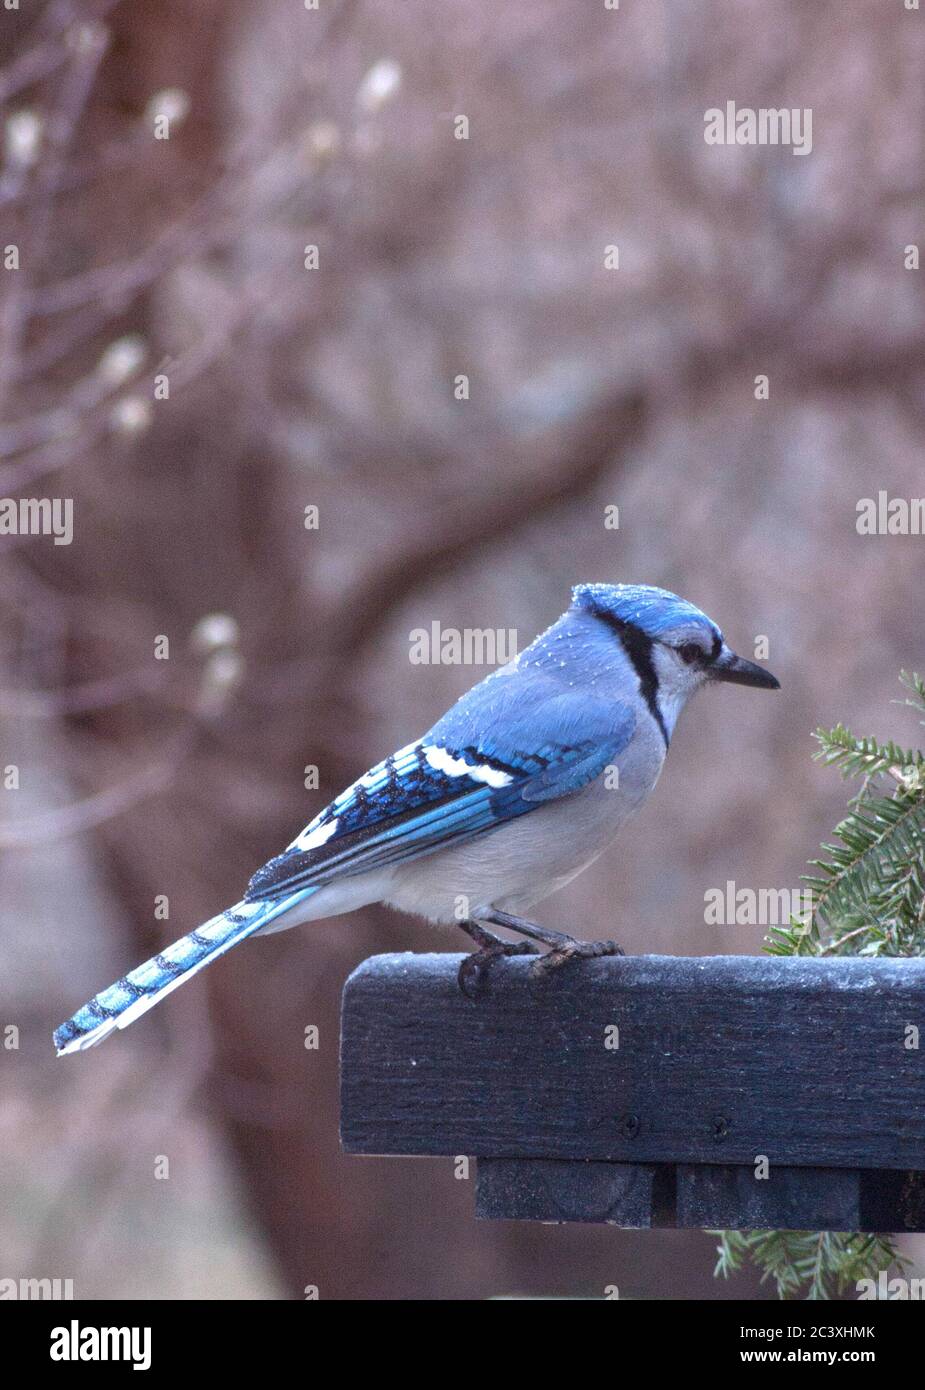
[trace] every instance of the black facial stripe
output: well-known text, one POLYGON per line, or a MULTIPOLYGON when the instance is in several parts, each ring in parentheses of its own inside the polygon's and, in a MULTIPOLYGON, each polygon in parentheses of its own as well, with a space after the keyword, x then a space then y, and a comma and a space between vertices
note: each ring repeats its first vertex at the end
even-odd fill
POLYGON ((711 662, 715 661, 719 655, 724 641, 718 632, 714 634, 712 650, 708 660, 711 662))
POLYGON ((635 670, 639 680, 641 693, 662 734, 666 747, 669 743, 669 736, 658 702, 658 679, 652 658, 653 640, 639 627, 630 621, 622 620, 603 610, 594 610, 594 614, 617 634, 625 651, 635 670))

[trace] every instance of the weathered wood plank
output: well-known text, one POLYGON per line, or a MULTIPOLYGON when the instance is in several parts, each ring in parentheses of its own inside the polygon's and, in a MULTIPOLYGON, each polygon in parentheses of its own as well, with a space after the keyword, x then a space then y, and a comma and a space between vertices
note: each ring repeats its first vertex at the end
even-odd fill
POLYGON ((539 992, 530 987, 528 958, 498 962, 488 991, 475 1003, 461 995, 455 982, 460 956, 410 954, 374 957, 352 974, 345 988, 342 1027, 342 1138, 351 1152, 552 1158, 653 1163, 751 1164, 762 1153, 773 1165, 925 1170, 925 1069, 920 1051, 906 1047, 907 1024, 925 1025, 925 960, 635 957, 586 961, 552 976, 539 992), (619 1047, 608 1047, 608 1030, 617 1025, 619 1047))
POLYGON ((670 1226, 738 1230, 831 1230, 839 1232, 922 1232, 925 1228, 925 1173, 845 1168, 773 1168, 766 1179, 755 1179, 753 1167, 712 1163, 622 1163, 580 1162, 554 1158, 479 1158, 476 1186, 476 1216, 490 1220, 540 1220, 544 1222, 599 1222, 639 1229, 670 1226))
POLYGON ((476 1187, 476 1215, 483 1219, 532 1220, 546 1222, 596 1222, 635 1228, 652 1227, 900 1232, 925 1231, 925 1172, 882 1171, 809 1167, 777 1167, 764 1179, 756 1179, 753 1167, 742 1165, 657 1165, 539 1159, 480 1159, 476 1187))
POLYGON ((925 1232, 925 1171, 881 1171, 861 1170, 861 1230, 885 1232, 925 1232))
POLYGON ((676 1217, 677 1227, 845 1231, 862 1231, 860 1170, 811 1167, 771 1166, 767 1178, 756 1179, 753 1167, 703 1164, 677 1166, 676 1217))
POLYGON ((483 1219, 508 1219, 550 1222, 592 1222, 616 1224, 628 1228, 646 1228, 661 1224, 673 1224, 673 1171, 652 1165, 531 1159, 479 1159, 476 1186, 476 1215, 483 1219), (661 1180, 663 1174, 669 1179, 669 1191, 661 1180))

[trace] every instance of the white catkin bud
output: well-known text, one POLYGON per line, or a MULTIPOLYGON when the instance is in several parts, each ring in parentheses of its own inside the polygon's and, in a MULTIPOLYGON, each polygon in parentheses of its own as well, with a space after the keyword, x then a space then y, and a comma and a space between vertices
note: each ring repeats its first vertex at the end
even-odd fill
POLYGON ((110 32, 106 25, 98 20, 89 20, 75 24, 67 31, 65 40, 71 51, 81 56, 95 55, 105 49, 109 42, 110 32))
POLYGON ((320 163, 330 160, 337 154, 341 143, 341 134, 337 125, 329 121, 320 121, 312 124, 305 133, 305 149, 310 158, 320 163))
POLYGON ((368 113, 376 112, 397 94, 401 86, 402 72, 398 63, 390 59, 381 59, 370 68, 360 84, 357 94, 357 103, 362 110, 368 113))
POLYGON ((170 124, 180 125, 188 115, 191 105, 189 95, 181 88, 168 88, 156 93, 147 104, 145 115, 149 124, 159 117, 165 117, 170 124))
POLYGON ((25 168, 32 166, 38 156, 43 127, 40 117, 31 110, 21 110, 10 115, 4 129, 6 159, 10 163, 25 168))
POLYGON ((224 648, 211 654, 205 668, 197 702, 198 711, 202 716, 211 717, 221 713, 233 691, 240 683, 244 670, 244 663, 239 653, 229 648, 224 648))
POLYGON ((218 649, 235 647, 239 639, 239 628, 237 622, 231 615, 224 613, 211 613, 203 616, 196 624, 192 631, 190 638, 191 645, 197 650, 205 652, 212 652, 218 649))
POLYGON ((206 682, 218 690, 229 690, 235 687, 240 681, 244 668, 243 660, 239 653, 230 649, 223 649, 211 655, 206 668, 206 682))
POLYGON ((129 435, 141 433, 149 427, 152 417, 151 404, 146 400, 137 396, 130 396, 118 401, 111 414, 111 423, 117 431, 129 435))
POLYGON ((143 339, 137 335, 127 335, 109 345, 100 358, 97 369, 99 375, 108 386, 116 387, 122 384, 139 370, 146 357, 146 346, 143 339))

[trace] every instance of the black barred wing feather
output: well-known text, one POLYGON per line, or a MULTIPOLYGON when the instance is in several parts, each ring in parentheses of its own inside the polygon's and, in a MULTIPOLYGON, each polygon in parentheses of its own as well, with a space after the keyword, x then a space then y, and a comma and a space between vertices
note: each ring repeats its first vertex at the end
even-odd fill
POLYGON ((497 738, 470 741, 446 738, 454 731, 436 725, 429 735, 385 759, 333 800, 283 853, 270 861, 251 878, 244 901, 272 900, 306 887, 321 885, 343 875, 354 875, 417 857, 484 832, 532 810, 541 802, 575 791, 599 774, 629 741, 636 721, 626 706, 618 705, 595 711, 593 702, 583 701, 583 720, 565 722, 566 737, 556 735, 556 721, 547 717, 535 740, 517 739, 527 747, 502 746, 497 738))

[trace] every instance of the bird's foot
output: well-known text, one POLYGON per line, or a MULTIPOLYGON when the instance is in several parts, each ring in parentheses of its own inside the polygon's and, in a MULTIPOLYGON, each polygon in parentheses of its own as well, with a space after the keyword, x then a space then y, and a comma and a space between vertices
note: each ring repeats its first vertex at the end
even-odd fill
POLYGON ((557 944, 535 961, 530 970, 531 979, 535 982, 540 982, 559 969, 573 961, 608 956, 623 956, 626 952, 613 940, 593 941, 583 941, 567 937, 562 944, 557 944))
POLYGON ((468 998, 474 998, 483 986, 490 964, 499 957, 528 954, 537 956, 530 970, 531 981, 537 983, 570 961, 605 956, 622 956, 626 952, 614 941, 582 941, 495 908, 484 917, 494 924, 517 932, 530 939, 515 944, 503 940, 476 921, 468 920, 458 924, 481 948, 463 960, 458 975, 460 989, 468 998), (549 948, 544 955, 539 955, 531 940, 549 948))
POLYGON ((474 1000, 485 986, 489 970, 493 962, 499 958, 520 955, 537 955, 536 948, 526 941, 513 943, 496 939, 492 944, 486 945, 466 956, 459 967, 458 982, 461 992, 468 998, 474 1000))
POLYGON ((548 947, 548 952, 535 962, 531 970, 531 975, 540 976, 557 968, 571 960, 608 956, 625 955, 624 949, 612 941, 581 941, 561 932, 539 926, 539 925, 495 908, 486 918, 494 924, 513 930, 530 939, 548 947))

